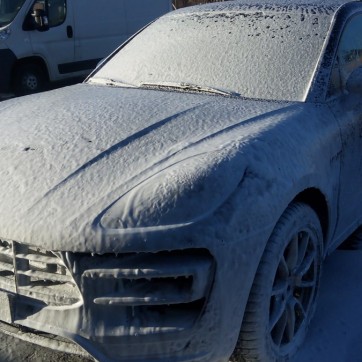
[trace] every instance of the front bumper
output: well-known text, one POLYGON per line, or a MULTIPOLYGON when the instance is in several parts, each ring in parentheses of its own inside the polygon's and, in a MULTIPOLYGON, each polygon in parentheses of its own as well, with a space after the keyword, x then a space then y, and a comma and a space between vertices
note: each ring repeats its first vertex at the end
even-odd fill
POLYGON ((2 93, 9 92, 11 87, 11 82, 12 70, 14 65, 16 61, 16 57, 14 53, 9 49, 0 49, 0 93, 2 93))
MULTIPOLYGON (((216 235, 212 237, 200 238, 197 244, 190 240, 184 242, 185 249, 175 248, 151 250, 145 245, 143 249, 101 255, 95 254, 45 251, 37 247, 30 247, 11 241, 1 241, 0 256, 0 293, 8 295, 9 307, 0 317, 5 322, 26 327, 66 338, 76 343, 98 360, 105 361, 140 362, 179 362, 183 361, 204 362, 226 362, 235 345, 249 292, 258 262, 260 248, 254 246, 260 235, 244 241, 236 239, 225 242, 216 235), (13 284, 12 289, 3 282, 4 277, 13 284), (6 262, 10 271, 4 269, 6 262)), ((171 240, 172 234, 163 233, 162 240, 171 240)))
MULTIPOLYGON (((7 240, 0 240, 0 297, 3 306, 0 313, 0 320, 9 324, 14 324, 65 337, 75 341, 91 354, 99 360, 119 361, 172 360, 184 349, 190 339, 190 333, 195 329, 203 313, 210 295, 215 273, 215 260, 206 250, 194 249, 154 253, 136 253, 95 255, 70 253, 55 253, 7 240)), ((207 355, 209 351, 205 350, 198 353, 202 356, 207 355)))

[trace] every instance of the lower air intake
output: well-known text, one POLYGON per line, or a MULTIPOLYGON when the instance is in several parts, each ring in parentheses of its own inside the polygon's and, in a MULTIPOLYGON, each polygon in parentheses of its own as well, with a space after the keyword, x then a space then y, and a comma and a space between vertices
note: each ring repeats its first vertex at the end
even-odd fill
POLYGON ((81 300, 81 295, 69 271, 59 256, 52 252, 36 247, 25 245, 12 241, 0 239, 0 289, 28 297, 42 302, 48 305, 61 306, 65 306, 75 304, 81 300))

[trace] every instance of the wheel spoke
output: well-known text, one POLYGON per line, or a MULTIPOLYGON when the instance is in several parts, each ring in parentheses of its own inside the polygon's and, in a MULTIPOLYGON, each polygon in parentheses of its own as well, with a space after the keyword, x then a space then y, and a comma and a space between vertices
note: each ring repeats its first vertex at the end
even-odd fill
POLYGON ((296 302, 295 298, 293 298, 288 302, 286 310, 287 314, 287 320, 286 329, 285 331, 288 342, 290 342, 293 340, 295 333, 296 318, 295 311, 295 306, 296 302))
POLYGON ((295 304, 294 308, 299 310, 300 311, 302 315, 302 317, 303 321, 306 317, 306 311, 301 301, 296 298, 293 298, 293 300, 295 304))
POLYGON ((307 249, 309 244, 310 238, 309 234, 308 234, 304 232, 300 234, 301 236, 300 240, 299 238, 299 242, 298 259, 297 266, 300 266, 305 258, 306 256, 307 249))
POLYGON ((286 303, 284 298, 280 297, 275 297, 274 299, 273 297, 274 303, 272 303, 272 309, 270 312, 269 326, 269 330, 272 331, 276 325, 278 323, 285 313, 286 303))
POLYGON ((277 280, 274 285, 272 289, 271 295, 274 296, 280 296, 286 293, 288 285, 287 281, 279 280, 277 280))
POLYGON ((287 278, 289 275, 290 274, 288 265, 286 260, 284 256, 285 255, 283 255, 278 266, 278 271, 280 279, 281 278, 287 278))
POLYGON ((316 283, 315 279, 311 280, 302 280, 297 283, 296 284, 297 287, 302 288, 311 288, 315 287, 316 283))
POLYGON ((306 256, 298 269, 297 273, 296 274, 301 277, 302 277, 306 274, 307 274, 311 267, 316 257, 316 251, 314 250, 312 251, 310 251, 306 256))
POLYGON ((284 309, 282 314, 272 331, 272 335, 274 343, 279 346, 280 346, 283 340, 283 336, 284 337, 287 324, 287 313, 284 309))
POLYGON ((291 271, 297 266, 298 258, 298 235, 296 234, 292 239, 289 244, 286 251, 287 251, 286 260, 289 270, 291 271))

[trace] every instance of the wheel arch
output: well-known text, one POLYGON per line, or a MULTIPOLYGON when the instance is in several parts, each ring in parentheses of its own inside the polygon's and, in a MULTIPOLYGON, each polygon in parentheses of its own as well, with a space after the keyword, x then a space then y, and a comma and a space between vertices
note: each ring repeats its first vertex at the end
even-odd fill
POLYGON ((47 81, 49 81, 49 73, 47 65, 43 58, 42 58, 38 56, 30 56, 32 57, 21 58, 16 61, 13 66, 12 73, 12 79, 15 79, 15 76, 17 71, 21 66, 34 64, 40 67, 42 70, 45 76, 47 81))
MULTIPOLYGON (((255 353, 261 345, 257 346, 255 330, 257 330, 256 325, 260 323, 260 318, 255 319, 255 304, 258 298, 265 298, 264 287, 260 280, 260 270, 270 267, 270 261, 266 261, 265 257, 269 258, 272 257, 270 260, 274 261, 272 250, 275 250, 276 240, 280 239, 280 230, 286 230, 295 229, 296 222, 290 223, 290 219, 291 211, 301 210, 304 205, 304 210, 316 212, 313 217, 314 221, 320 220, 320 225, 318 233, 319 239, 324 237, 324 233, 327 233, 328 221, 324 219, 324 224, 321 219, 328 215, 327 202, 322 192, 315 188, 310 188, 302 191, 290 202, 279 219, 273 230, 258 266, 253 285, 249 292, 247 305, 244 312, 242 325, 237 343, 233 354, 230 361, 236 362, 239 361, 239 356, 243 353, 248 356, 252 360, 264 361, 270 359, 264 358, 258 359, 259 355, 255 353), (285 222, 285 218, 289 218, 289 223, 285 222), (284 226, 289 224, 289 228, 284 226), (322 228, 326 228, 325 232, 322 228)), ((322 248, 319 249, 317 265, 321 266, 321 261, 320 257, 323 252, 322 248)), ((303 220, 306 215, 304 211, 304 215, 299 215, 298 220, 303 220)), ((272 272, 263 275, 274 275, 272 272)), ((303 224, 303 229, 299 229, 298 236, 300 231, 305 229, 303 224)), ((293 238, 288 239, 288 245, 293 238)), ((313 309, 311 309, 311 315, 313 315, 313 309)), ((314 245, 320 245, 320 241, 319 243, 314 245)), ((302 340, 298 338, 297 341, 302 340)))
POLYGON ((301 202, 306 204, 310 206, 316 213, 320 221, 322 229, 323 234, 324 246, 323 244, 325 250, 328 238, 330 213, 329 212, 328 203, 326 198, 324 194, 317 188, 312 187, 304 190, 297 195, 292 201, 292 203, 297 202, 301 202))

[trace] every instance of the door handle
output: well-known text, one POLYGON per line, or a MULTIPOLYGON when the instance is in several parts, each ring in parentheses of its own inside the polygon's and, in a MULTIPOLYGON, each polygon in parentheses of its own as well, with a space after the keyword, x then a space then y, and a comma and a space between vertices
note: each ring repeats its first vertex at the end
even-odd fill
POLYGON ((73 30, 72 26, 68 25, 66 29, 67 33, 67 37, 69 38, 73 38, 73 30))

